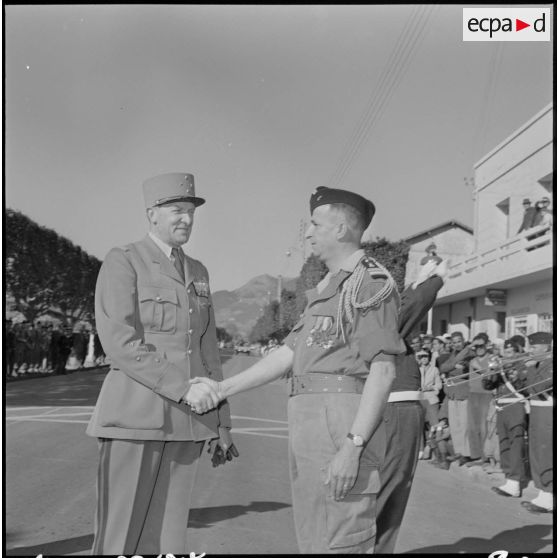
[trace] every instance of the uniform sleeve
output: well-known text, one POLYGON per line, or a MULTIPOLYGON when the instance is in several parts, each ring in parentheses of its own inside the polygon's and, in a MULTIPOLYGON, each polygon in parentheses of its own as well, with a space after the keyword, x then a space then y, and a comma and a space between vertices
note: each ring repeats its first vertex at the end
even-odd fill
POLYGON ((417 324, 422 320, 434 303, 438 292, 443 285, 443 281, 439 276, 435 275, 418 285, 414 290, 410 285, 402 294, 402 302, 399 317, 399 330, 403 338, 407 337, 417 324))
MULTIPOLYGON (((354 335, 359 354, 368 366, 379 353, 397 355, 405 352, 405 345, 398 331, 398 295, 394 290, 389 297, 377 306, 357 311, 354 327, 354 335)), ((379 292, 384 285, 384 281, 368 280, 362 284, 357 297, 357 302, 361 302, 369 299, 379 292)))
POLYGON ((162 396, 178 403, 189 386, 184 374, 180 369, 165 358, 162 353, 155 350, 154 346, 145 344, 141 333, 136 327, 139 317, 137 298, 136 274, 126 254, 125 249, 114 248, 107 255, 101 267, 97 281, 95 299, 95 318, 100 341, 115 368, 162 396))
MULTIPOLYGON (((209 321, 208 326, 201 338, 201 350, 202 362, 212 379, 221 382, 223 379, 222 367, 217 338, 215 317, 211 295, 209 295, 209 321)), ((230 407, 228 401, 224 400, 218 407, 219 422, 219 426, 231 428, 230 407)), ((208 276, 206 268, 204 268, 205 275, 208 276)))

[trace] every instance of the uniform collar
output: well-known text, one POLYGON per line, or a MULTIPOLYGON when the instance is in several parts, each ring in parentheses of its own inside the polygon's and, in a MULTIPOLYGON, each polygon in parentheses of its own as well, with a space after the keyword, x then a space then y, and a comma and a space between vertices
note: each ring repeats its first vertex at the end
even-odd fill
MULTIPOLYGON (((173 247, 172 247, 157 237, 151 232, 148 233, 150 237, 154 242, 161 250, 169 260, 172 260, 171 255, 172 257, 172 251, 173 247)), ((179 248, 182 249, 182 247, 179 248)))
POLYGON ((358 249, 343 261, 339 269, 335 274, 329 271, 321 281, 317 284, 316 289, 318 293, 321 293, 329 283, 332 277, 341 271, 352 273, 360 261, 365 255, 364 249, 358 249))

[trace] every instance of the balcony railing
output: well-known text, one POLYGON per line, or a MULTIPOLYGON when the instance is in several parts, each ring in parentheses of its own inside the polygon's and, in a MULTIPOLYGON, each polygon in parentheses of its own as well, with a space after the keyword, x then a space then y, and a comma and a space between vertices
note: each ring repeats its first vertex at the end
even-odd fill
POLYGON ((492 282, 502 281, 526 273, 552 267, 552 255, 550 249, 552 241, 552 226, 545 225, 529 229, 493 247, 465 257, 448 265, 448 273, 445 284, 439 295, 441 297, 490 284, 492 282))

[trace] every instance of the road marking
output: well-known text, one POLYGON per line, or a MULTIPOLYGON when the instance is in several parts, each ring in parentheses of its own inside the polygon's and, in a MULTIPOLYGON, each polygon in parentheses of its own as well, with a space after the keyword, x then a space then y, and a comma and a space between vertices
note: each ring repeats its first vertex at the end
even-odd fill
POLYGON ((288 422, 287 421, 268 419, 259 418, 255 417, 240 416, 236 415, 232 415, 230 419, 240 419, 257 421, 284 424, 288 424, 288 422))
POLYGON ((89 420, 83 421, 85 420, 69 420, 57 419, 41 418, 23 417, 22 419, 15 417, 9 417, 7 420, 13 423, 28 422, 28 421, 33 422, 52 422, 65 423, 88 424, 89 420))
POLYGON ((288 439, 288 436, 285 435, 271 434, 264 433, 252 431, 242 431, 236 432, 233 428, 232 432, 234 433, 251 435, 276 438, 288 439))

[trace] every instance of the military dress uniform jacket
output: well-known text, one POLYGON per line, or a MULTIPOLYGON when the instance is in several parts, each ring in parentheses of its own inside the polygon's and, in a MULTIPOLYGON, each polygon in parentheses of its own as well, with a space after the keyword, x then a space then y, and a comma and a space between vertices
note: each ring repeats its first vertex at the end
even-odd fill
POLYGON ((531 397, 532 401, 545 401, 550 397, 554 397, 554 360, 552 356, 532 365, 527 365, 520 375, 520 377, 525 378, 527 392, 531 397))
POLYGON ((363 268, 362 281, 355 298, 357 305, 377 295, 386 286, 386 274, 381 270, 376 268, 372 259, 367 257, 363 250, 359 250, 347 261, 351 262, 335 274, 329 274, 329 280, 321 291, 318 287, 307 291, 307 306, 301 318, 283 342, 294 351, 293 370, 294 375, 313 373, 354 376, 364 379, 368 376, 371 362, 381 352, 397 356, 405 351, 405 346, 399 334, 397 324, 398 316, 399 296, 395 288, 386 299, 370 308, 354 309, 354 321, 346 320, 345 314, 340 313, 340 299, 344 284, 358 268, 363 268))
POLYGON ((190 407, 180 401, 189 390, 189 380, 194 377, 210 377, 218 382, 223 379, 217 343, 215 322, 206 268, 198 261, 185 255, 185 284, 171 262, 148 235, 143 240, 110 251, 101 268, 96 286, 95 307, 96 326, 103 348, 111 360, 112 368, 105 379, 86 434, 97 437, 138 440, 205 440, 217 437, 219 426, 230 427, 230 412, 226 400, 216 409, 201 415, 191 412, 190 407))

